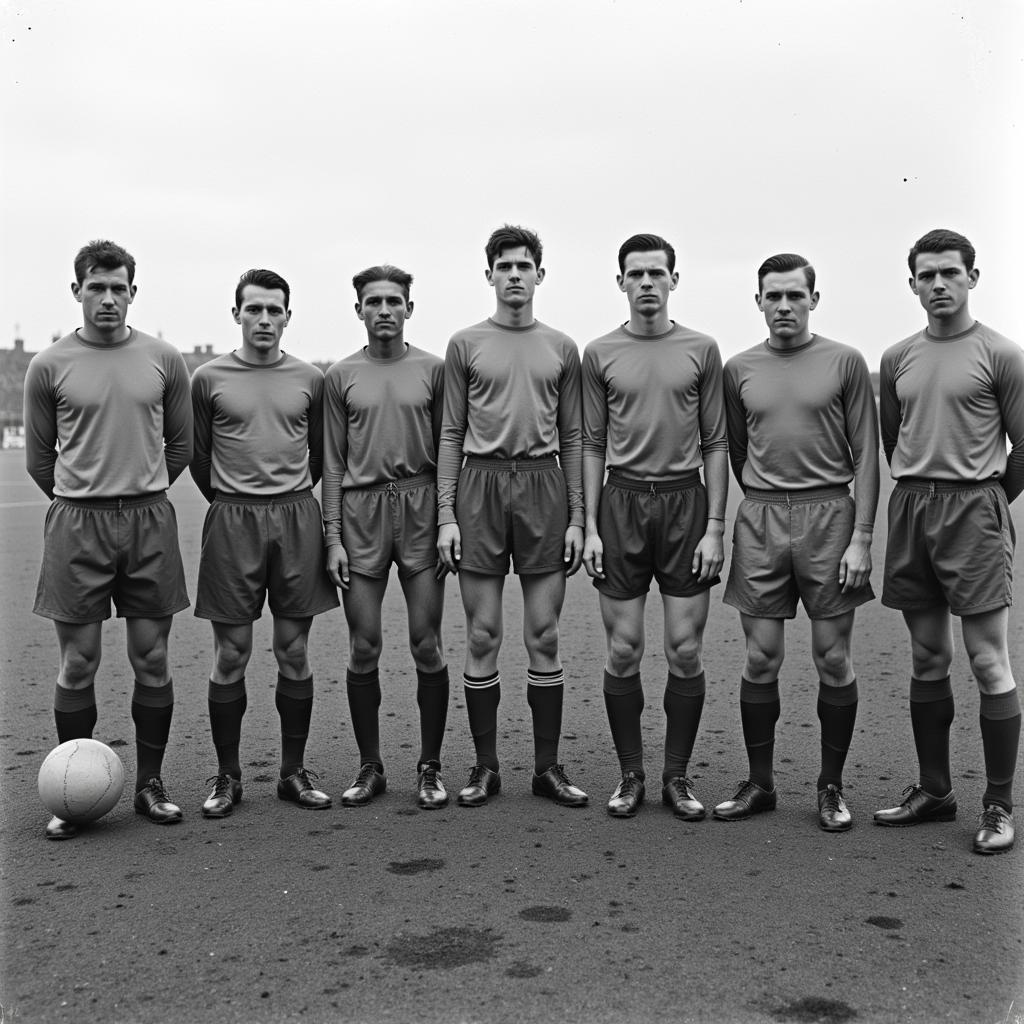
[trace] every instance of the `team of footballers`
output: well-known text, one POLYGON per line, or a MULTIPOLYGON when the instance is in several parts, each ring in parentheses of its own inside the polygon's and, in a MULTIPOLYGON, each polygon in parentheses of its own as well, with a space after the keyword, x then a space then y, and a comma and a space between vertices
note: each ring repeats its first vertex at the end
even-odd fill
MULTIPOLYGON (((466 616, 464 690, 476 761, 456 802, 479 807, 500 791, 497 728, 503 589, 510 563, 520 579, 534 748, 533 793, 572 808, 589 802, 558 759, 564 684, 557 631, 568 577, 584 566, 597 591, 608 646, 602 690, 622 777, 606 806, 612 817, 633 817, 644 801, 646 776, 641 732, 645 602, 653 578, 661 589, 667 667, 662 802, 684 821, 707 816, 687 774, 706 696, 701 641, 722 564, 729 462, 742 489, 724 601, 738 610, 746 646, 738 703, 750 771, 734 796, 711 810, 717 820, 737 821, 776 808, 773 761, 785 624, 801 601, 810 619, 821 728, 818 822, 828 832, 852 827, 841 778, 859 706, 851 643, 856 607, 872 599, 870 550, 879 491, 878 436, 893 476, 882 602, 902 612, 911 640, 910 714, 920 773, 898 806, 875 812, 878 825, 904 826, 956 817, 949 765, 951 617, 957 615, 977 688, 987 783, 974 851, 999 854, 1013 846, 1012 789, 1022 719, 1007 641, 1014 539, 1008 505, 1024 487, 1024 352, 970 316, 968 299, 979 277, 971 244, 955 231, 930 231, 909 252, 910 285, 926 312, 928 327, 884 352, 878 417, 865 359, 854 349, 811 332, 809 320, 819 300, 813 265, 793 253, 770 257, 758 268, 756 297, 769 337, 724 364, 714 339, 671 320, 668 301, 678 282, 673 246, 657 235, 634 235, 619 248, 617 282, 628 303, 629 320, 584 348, 534 317, 534 297, 544 275, 541 240, 530 230, 505 224, 486 243, 486 277, 495 294, 494 315, 453 335, 443 361, 405 342, 412 276, 394 266, 372 266, 352 279, 368 343, 323 374, 280 348, 291 314, 289 285, 272 270, 249 270, 238 282, 232 314, 241 331, 241 346, 188 374, 180 352, 128 325, 136 261, 111 241, 90 242, 76 257, 74 291, 84 325, 32 359, 24 390, 28 472, 50 499, 35 610, 55 623, 60 663, 53 707, 59 741, 90 736, 98 718, 94 684, 110 602, 126 620, 137 753, 135 811, 161 824, 182 820, 160 775, 175 702, 166 649, 173 615, 189 605, 168 487, 187 466, 207 500, 195 613, 214 629, 207 703, 217 767, 202 815, 225 818, 242 798, 240 743, 254 620, 271 607, 281 741, 279 797, 311 810, 332 806, 304 759, 314 696, 307 642, 314 616, 342 603, 351 641, 345 686, 361 765, 341 804, 365 805, 387 788, 379 737, 381 610, 392 562, 406 600, 421 729, 416 802, 426 810, 449 803, 440 759, 451 686, 441 638, 444 577, 456 573, 466 616), (322 512, 311 490, 322 479, 322 512)), ((54 817, 45 830, 51 840, 73 837, 76 825, 54 817)))

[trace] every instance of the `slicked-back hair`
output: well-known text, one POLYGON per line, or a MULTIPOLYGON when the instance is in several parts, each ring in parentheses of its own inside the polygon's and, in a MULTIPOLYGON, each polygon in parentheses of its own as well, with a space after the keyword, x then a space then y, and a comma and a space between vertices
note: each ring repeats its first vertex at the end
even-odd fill
POLYGON ((235 308, 241 310, 244 290, 247 285, 252 285, 269 290, 281 290, 284 294, 284 304, 287 311, 290 307, 290 288, 286 280, 275 272, 267 269, 254 268, 247 271, 241 276, 235 290, 235 308))
POLYGON ((97 239, 90 242, 79 250, 74 261, 74 272, 79 286, 91 270, 95 268, 111 271, 123 266, 127 269, 129 285, 133 283, 136 265, 135 258, 122 247, 109 240, 97 239))
POLYGON ((626 256, 634 252, 663 251, 666 255, 669 273, 673 273, 676 260, 675 250, 669 242, 660 236, 648 233, 634 234, 624 242, 618 251, 618 263, 620 274, 624 273, 624 267, 626 256))
POLYGON ((485 252, 489 269, 493 270, 494 262, 503 251, 520 247, 526 247, 531 254, 537 269, 541 267, 543 248, 541 241, 537 233, 529 229, 516 225, 505 224, 492 233, 485 247, 485 252))
POLYGON ((949 251, 956 251, 960 252, 965 268, 969 272, 973 269, 976 255, 974 247, 966 237, 954 231, 946 229, 935 229, 927 233, 918 240, 911 249, 908 256, 908 265, 912 276, 916 274, 916 258, 921 253, 939 253, 949 251))
POLYGON ((770 273, 784 273, 803 268, 806 283, 809 293, 813 293, 815 289, 816 273, 812 264, 803 256, 793 253, 784 253, 772 256, 765 260, 758 269, 757 275, 758 281, 758 294, 762 294, 764 277, 770 273))
POLYGON ((410 288, 413 281, 413 275, 395 266, 388 264, 371 266, 352 277, 352 283, 357 295, 357 300, 361 303, 363 290, 369 284, 379 281, 386 281, 398 284, 402 289, 407 303, 410 297, 410 288))

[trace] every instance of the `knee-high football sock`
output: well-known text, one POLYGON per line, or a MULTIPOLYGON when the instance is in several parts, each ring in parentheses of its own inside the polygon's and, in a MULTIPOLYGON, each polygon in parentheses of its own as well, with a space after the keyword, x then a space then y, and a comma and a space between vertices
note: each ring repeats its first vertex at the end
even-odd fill
POLYGON ((218 759, 218 774, 227 774, 236 779, 241 779, 240 752, 240 740, 242 720, 247 707, 247 696, 244 676, 238 680, 220 685, 211 679, 208 686, 208 706, 212 738, 218 759))
POLYGON ((993 695, 980 694, 980 721, 986 769, 987 784, 983 799, 984 806, 999 805, 1009 812, 1013 810, 1012 789, 1018 751, 1021 722, 1021 710, 1018 692, 1016 688, 1007 692, 993 695))
POLYGON ((137 767, 136 790, 143 788, 151 777, 160 777, 163 757, 167 743, 173 712, 174 697, 172 680, 159 687, 142 686, 136 679, 134 688, 131 709, 136 735, 137 767))
POLYGON ((280 720, 282 754, 280 776, 285 779, 303 767, 305 749, 311 720, 313 700, 313 676, 298 680, 291 680, 278 673, 275 701, 280 720))
POLYGON ((477 763, 493 771, 498 771, 498 760, 496 750, 496 733, 497 711, 500 701, 500 675, 496 670, 491 676, 480 677, 464 674, 464 691, 471 734, 474 742, 477 763))
POLYGON ((54 702, 54 713, 58 742, 63 743, 70 739, 91 738, 97 719, 97 710, 94 683, 80 689, 71 689, 57 685, 55 689, 54 702))
POLYGON ((645 773, 644 769, 641 718, 645 703, 640 672, 623 678, 605 671, 603 677, 603 692, 607 716, 622 774, 631 770, 643 777, 645 773))
POLYGON ((778 679, 764 684, 755 684, 741 677, 740 705, 742 729, 749 762, 750 780, 767 791, 774 789, 773 763, 775 726, 780 714, 780 701, 778 679))
POLYGON ((564 687, 564 671, 560 668, 550 672, 528 670, 527 699, 532 712, 535 753, 535 773, 539 775, 551 768, 557 761, 562 719, 564 687))
POLYGON ((346 674, 346 689, 353 729, 360 756, 360 764, 374 764, 383 769, 380 751, 379 736, 379 710, 381 703, 381 692, 378 668, 365 673, 357 673, 349 669, 346 674))
POLYGON ((858 693, 857 682, 854 678, 849 684, 837 687, 829 686, 820 680, 817 707, 817 713, 821 726, 821 770, 817 785, 819 792, 831 784, 841 789, 843 770, 854 730, 858 705, 858 693))
POLYGON ((912 677, 910 687, 910 705, 912 728, 920 773, 919 782, 924 791, 934 796, 943 797, 951 791, 951 776, 949 758, 949 734, 954 715, 954 702, 949 676, 937 681, 923 681, 912 677))
POLYGON ((432 761, 441 762, 441 752, 449 702, 450 684, 448 667, 444 667, 431 673, 417 670, 417 702, 420 714, 420 727, 421 739, 420 764, 432 761))
POLYGON ((665 757, 663 773, 663 781, 686 774, 699 726, 705 700, 706 680, 702 672, 695 676, 682 678, 669 672, 664 697, 664 708, 666 715, 665 757))

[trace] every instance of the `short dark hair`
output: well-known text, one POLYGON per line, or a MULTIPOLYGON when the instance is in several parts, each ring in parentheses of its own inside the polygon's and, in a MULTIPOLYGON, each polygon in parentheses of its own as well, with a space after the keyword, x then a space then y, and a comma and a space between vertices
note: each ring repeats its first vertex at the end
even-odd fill
POLYGON ((379 281, 386 281, 398 284, 402 289, 407 303, 410 296, 410 287, 413 282, 413 275, 395 266, 388 264, 371 266, 352 277, 352 283, 357 295, 357 300, 361 302, 363 290, 369 284, 379 281))
POLYGON ((809 292, 813 293, 815 289, 816 273, 812 264, 803 256, 793 253, 785 253, 772 256, 766 259, 758 269, 757 275, 758 281, 758 295, 763 291, 763 280, 768 273, 783 273, 799 269, 803 269, 806 282, 809 292))
POLYGON ((90 242, 79 250, 74 261, 74 271, 77 283, 81 284, 92 269, 115 270, 123 265, 127 269, 129 285, 133 283, 136 265, 135 258, 122 247, 109 240, 97 239, 90 242))
POLYGON ((290 297, 290 288, 286 280, 274 271, 254 268, 247 271, 240 277, 235 290, 235 308, 240 309, 242 305, 244 289, 249 284, 269 290, 280 290, 284 292, 285 310, 289 309, 290 297))
POLYGON ((505 224, 492 233, 485 247, 485 252, 489 269, 493 269, 495 259, 505 250, 522 246, 529 250, 537 268, 541 267, 543 248, 541 241, 537 233, 529 229, 516 225, 505 224))
POLYGON ((663 251, 666 255, 669 273, 674 272, 676 258, 674 249, 668 241, 655 234, 643 233, 633 235, 624 242, 618 251, 618 263, 620 274, 624 272, 624 265, 626 256, 634 252, 663 251))
POLYGON ((908 263, 911 274, 916 275, 916 258, 921 253, 939 253, 947 251, 956 251, 960 252, 965 267, 969 273, 974 267, 976 253, 974 247, 966 237, 954 231, 946 229, 935 229, 927 233, 918 240, 911 249, 908 256, 908 263))

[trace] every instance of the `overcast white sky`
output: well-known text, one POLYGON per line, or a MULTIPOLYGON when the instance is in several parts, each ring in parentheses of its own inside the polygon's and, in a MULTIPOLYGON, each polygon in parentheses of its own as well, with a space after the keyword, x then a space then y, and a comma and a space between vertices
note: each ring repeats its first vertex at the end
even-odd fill
POLYGON ((349 279, 366 265, 389 260, 414 273, 416 309, 406 338, 441 355, 452 331, 492 312, 482 247, 491 229, 506 220, 533 226, 543 237, 548 274, 535 303, 538 317, 585 343, 626 319, 625 301, 614 284, 616 248, 634 231, 660 232, 677 246, 681 280, 671 308, 674 319, 715 335, 726 357, 760 340, 765 326, 752 301, 757 264, 774 251, 799 251, 816 263, 822 300, 812 324, 818 331, 859 346, 875 369, 883 348, 921 326, 924 316, 907 288, 906 251, 915 238, 936 225, 960 229, 975 242, 983 275, 971 301, 974 315, 1021 342, 1024 334, 1020 293, 1022 201, 1022 5, 1011 0, 865 0, 853 4, 816 0, 408 0, 273 2, 262 0, 0 1, 3 150, 0 186, 0 347, 10 347, 16 325, 32 351, 81 322, 69 289, 72 255, 88 238, 111 236, 137 256, 139 291, 130 322, 187 350, 199 343, 234 348, 238 329, 229 318, 234 282, 250 266, 269 266, 290 279, 294 314, 284 347, 303 358, 333 360, 364 343, 349 279))

